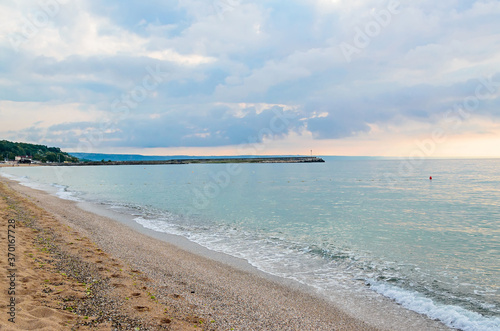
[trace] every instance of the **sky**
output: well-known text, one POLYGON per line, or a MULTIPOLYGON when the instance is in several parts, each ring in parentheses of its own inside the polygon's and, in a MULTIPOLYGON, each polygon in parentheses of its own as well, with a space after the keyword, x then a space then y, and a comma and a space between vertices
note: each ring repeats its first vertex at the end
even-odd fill
POLYGON ((0 1, 0 138, 60 147, 69 152, 107 153, 135 153, 148 155, 333 155, 395 156, 411 158, 434 157, 500 157, 500 1, 433 0, 409 1, 350 0, 288 0, 284 1, 208 0, 159 1, 91 0, 0 1))

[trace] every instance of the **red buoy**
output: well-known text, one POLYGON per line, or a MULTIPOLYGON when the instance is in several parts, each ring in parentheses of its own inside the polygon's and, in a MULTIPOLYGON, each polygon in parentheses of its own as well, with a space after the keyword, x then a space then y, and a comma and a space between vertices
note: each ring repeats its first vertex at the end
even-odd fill
POLYGON ((432 180, 432 176, 430 176, 429 179, 432 180))

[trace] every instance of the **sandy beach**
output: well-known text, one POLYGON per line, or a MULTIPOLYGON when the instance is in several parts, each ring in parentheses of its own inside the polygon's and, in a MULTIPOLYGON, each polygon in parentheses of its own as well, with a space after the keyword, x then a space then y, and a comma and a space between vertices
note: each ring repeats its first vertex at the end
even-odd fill
POLYGON ((370 316, 356 316, 357 312, 349 311, 300 288, 294 288, 255 273, 249 272, 187 251, 161 240, 155 239, 138 232, 113 219, 83 210, 73 201, 62 200, 45 192, 32 189, 0 177, 0 200, 2 252, 1 267, 0 330, 55 330, 86 329, 101 330, 119 329, 142 330, 396 330, 446 330, 445 326, 402 308, 389 315, 374 310, 370 316), (15 295, 9 295, 9 263, 13 261, 7 259, 8 225, 15 223, 15 295), (8 303, 15 297, 15 323, 9 322, 11 308, 8 303))

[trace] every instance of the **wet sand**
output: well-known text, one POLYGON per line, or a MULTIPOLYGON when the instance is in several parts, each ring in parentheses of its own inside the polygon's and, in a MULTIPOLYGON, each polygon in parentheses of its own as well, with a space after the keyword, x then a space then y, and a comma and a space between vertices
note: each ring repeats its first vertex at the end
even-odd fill
POLYGON ((0 176, 0 210, 2 243, 6 242, 8 219, 16 220, 16 324, 9 322, 7 263, 7 245, 2 245, 1 272, 0 292, 0 330, 50 330, 89 329, 192 330, 365 330, 447 330, 443 325, 401 308, 391 315, 384 315, 384 311, 374 312, 369 316, 355 316, 356 313, 299 288, 291 287, 253 272, 249 272, 190 252, 173 245, 138 232, 113 219, 83 210, 74 202, 60 199, 45 192, 30 189, 0 176))

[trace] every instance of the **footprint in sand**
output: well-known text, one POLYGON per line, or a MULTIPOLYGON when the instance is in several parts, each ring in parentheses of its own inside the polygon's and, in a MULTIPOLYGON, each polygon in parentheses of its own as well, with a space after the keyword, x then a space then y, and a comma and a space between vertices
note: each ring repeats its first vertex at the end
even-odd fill
POLYGON ((159 321, 163 324, 170 324, 171 322, 171 320, 167 318, 163 318, 159 321))
POLYGON ((46 307, 41 307, 34 305, 28 305, 25 310, 19 314, 19 322, 16 322, 16 326, 20 329, 25 330, 58 330, 69 321, 75 318, 69 314, 60 312, 54 309, 46 307))
POLYGON ((55 312, 51 309, 46 307, 35 307, 30 310, 26 310, 33 316, 39 318, 45 318, 53 316, 55 312))

